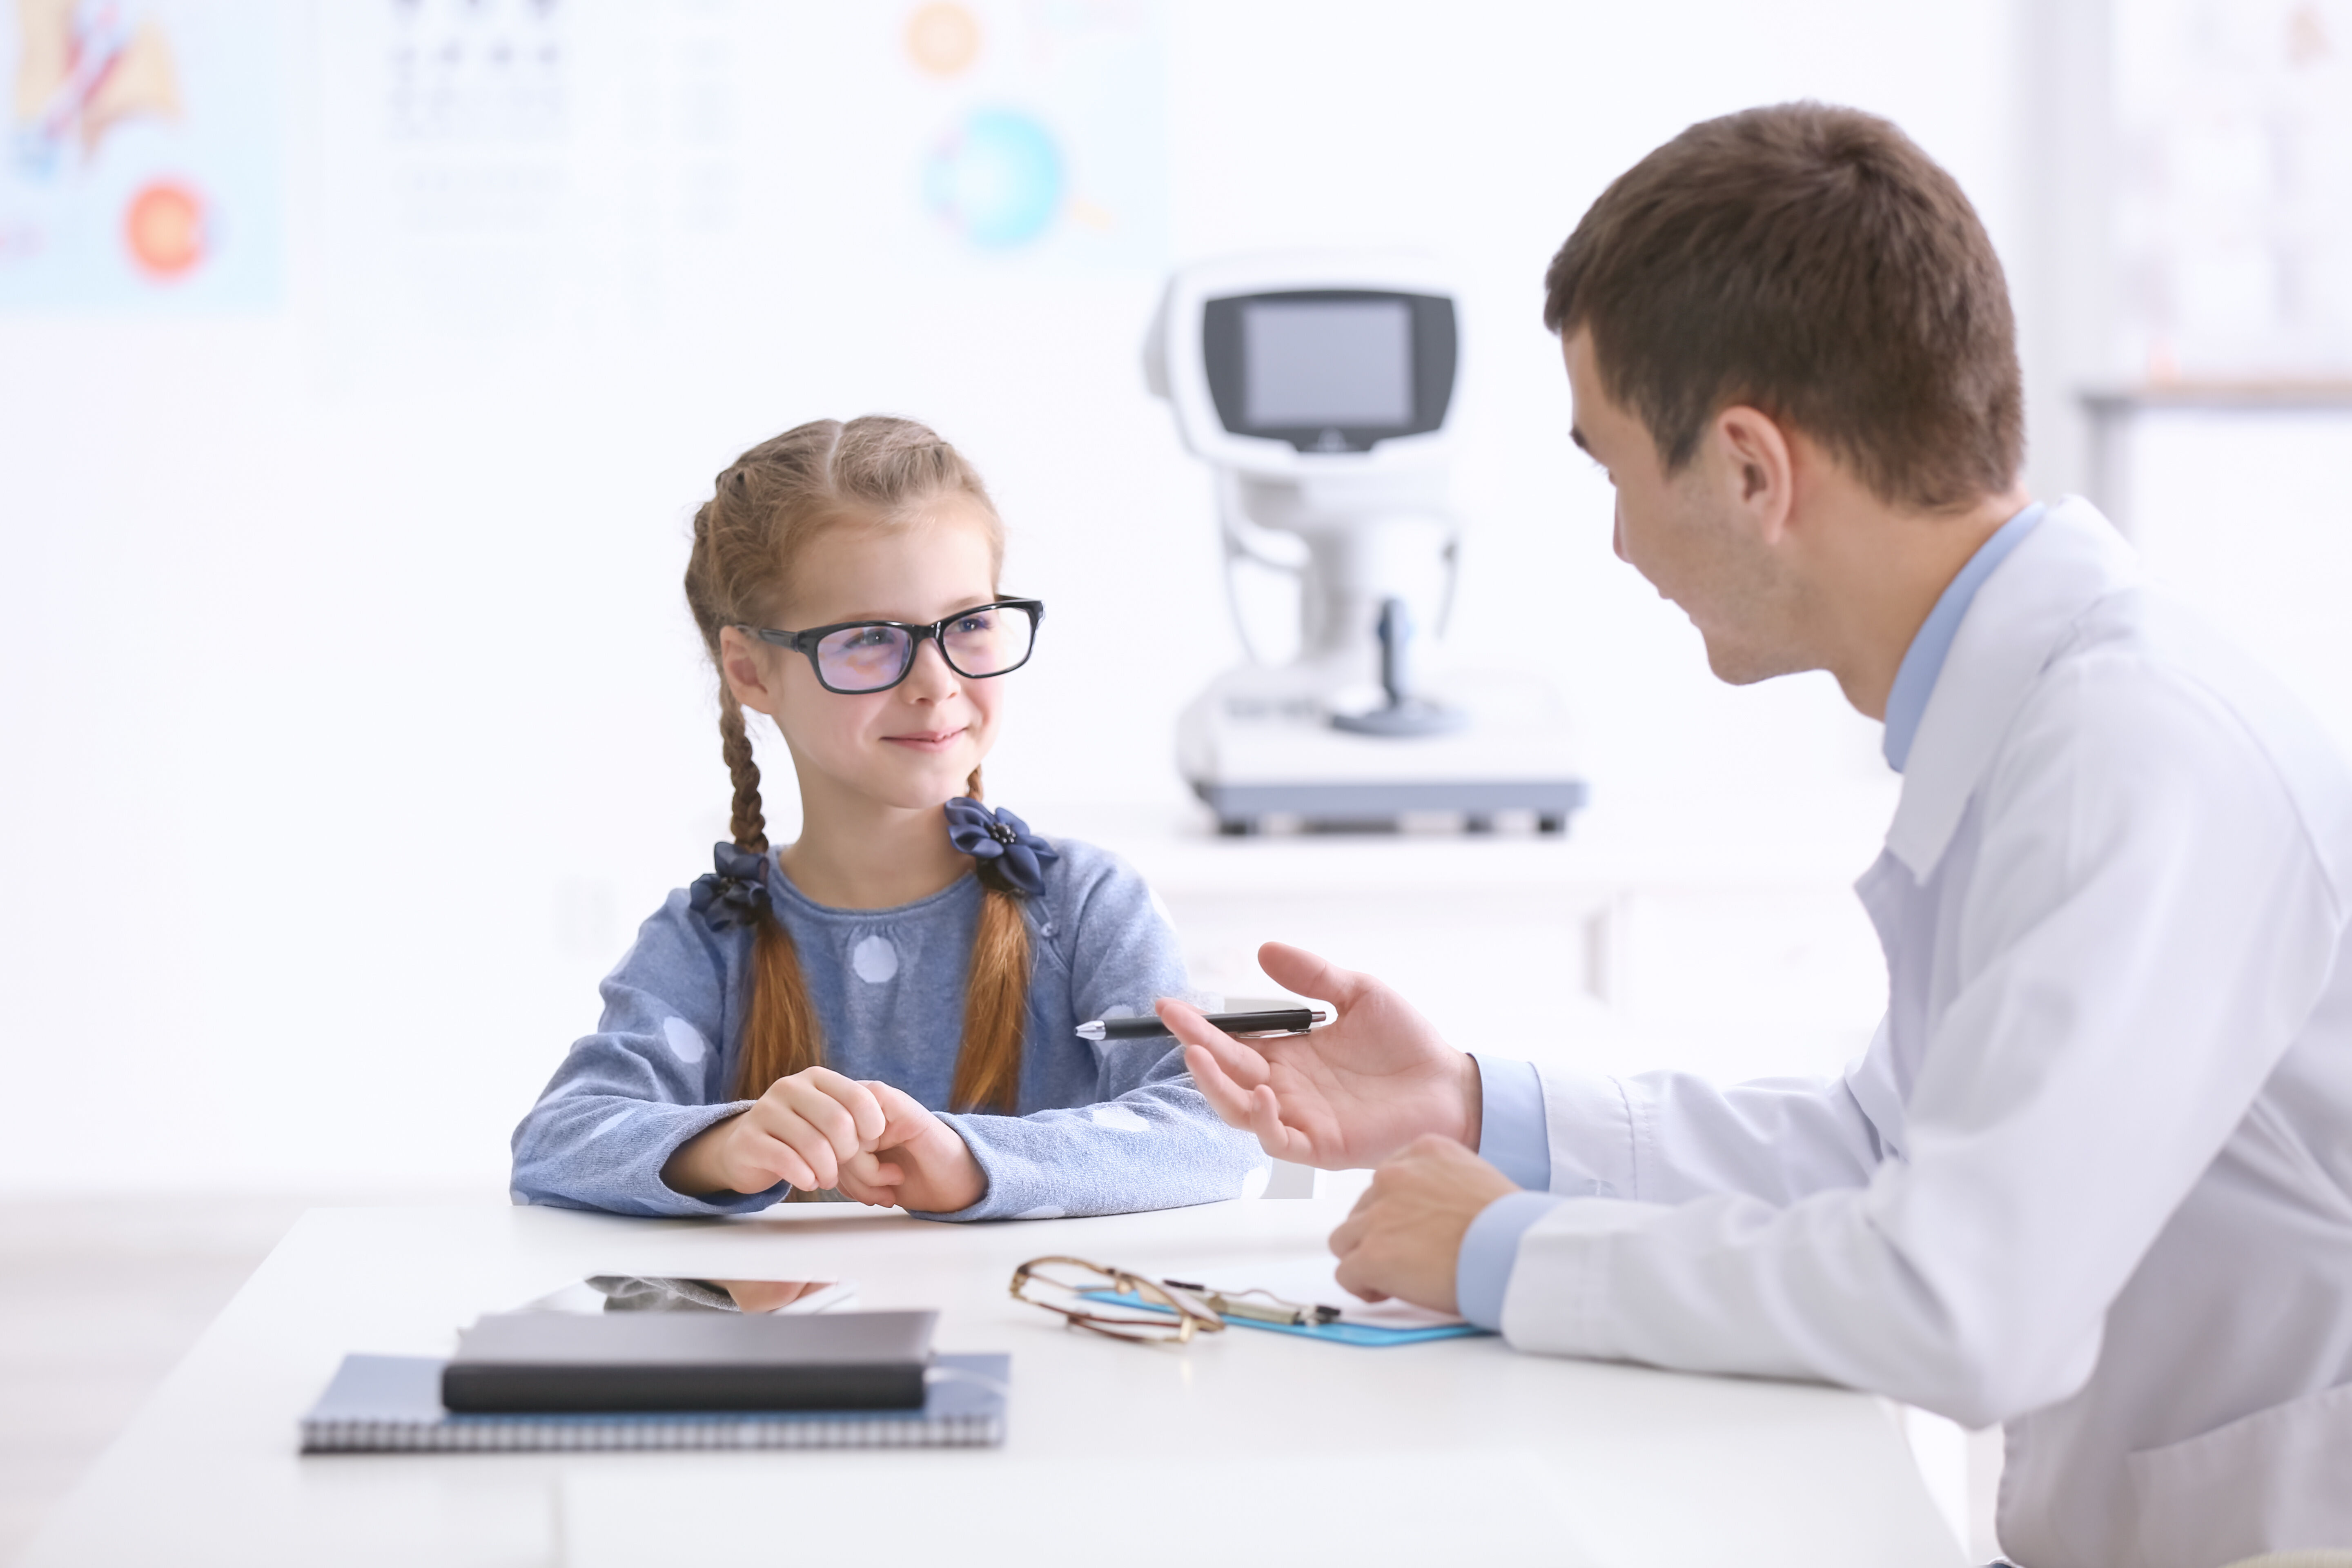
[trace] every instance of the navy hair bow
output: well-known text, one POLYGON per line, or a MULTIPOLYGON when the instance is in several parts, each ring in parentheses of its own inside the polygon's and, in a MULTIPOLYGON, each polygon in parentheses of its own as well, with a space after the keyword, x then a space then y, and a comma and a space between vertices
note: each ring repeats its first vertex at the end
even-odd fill
POLYGON ((716 870, 695 880, 689 890, 690 910, 704 916, 711 929, 723 930, 737 924, 752 925, 771 909, 771 897, 765 879, 766 855, 740 849, 723 840, 713 847, 716 870))
POLYGON ((1008 810, 993 810, 969 797, 955 797, 944 803, 950 839, 954 848, 979 860, 978 874, 992 886, 1028 899, 1044 891, 1043 865, 1059 859, 1058 852, 1046 841, 1032 834, 1024 821, 1008 810))

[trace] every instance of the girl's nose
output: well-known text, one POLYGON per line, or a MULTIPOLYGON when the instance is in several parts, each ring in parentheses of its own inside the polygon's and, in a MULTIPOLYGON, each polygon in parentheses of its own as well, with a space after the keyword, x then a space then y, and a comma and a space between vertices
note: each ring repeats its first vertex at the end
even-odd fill
POLYGON ((946 662, 936 639, 927 639, 916 648, 915 665, 900 689, 911 697, 937 701, 955 693, 960 688, 960 679, 946 662))

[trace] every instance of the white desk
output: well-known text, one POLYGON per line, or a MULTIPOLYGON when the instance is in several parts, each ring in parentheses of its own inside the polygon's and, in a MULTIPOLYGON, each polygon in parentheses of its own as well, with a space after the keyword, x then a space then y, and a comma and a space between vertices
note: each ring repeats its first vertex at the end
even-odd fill
POLYGON ((1954 1568, 1960 1557, 1878 1400, 1816 1387, 1704 1378, 1515 1354, 1491 1338, 1370 1351, 1239 1329, 1185 1349, 1130 1346, 1062 1329, 1005 1293, 1015 1262, 1057 1251, 1144 1269, 1236 1279, 1252 1262, 1318 1251, 1342 1198, 1233 1204, 1117 1218, 950 1227, 846 1206, 801 1205, 736 1222, 654 1222, 513 1207, 313 1210, 299 1222, 37 1539, 27 1565, 422 1563, 582 1568, 680 1562, 1241 1564, 1511 1563, 1954 1568), (745 1454, 298 1457, 295 1425, 346 1351, 445 1354, 457 1324, 599 1272, 856 1279, 864 1308, 938 1307, 940 1349, 1013 1352, 1010 1438, 995 1450, 745 1454))

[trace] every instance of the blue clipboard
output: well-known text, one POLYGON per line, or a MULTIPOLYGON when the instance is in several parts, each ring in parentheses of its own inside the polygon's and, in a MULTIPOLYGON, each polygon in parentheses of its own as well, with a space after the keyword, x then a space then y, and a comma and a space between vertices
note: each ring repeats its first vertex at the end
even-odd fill
MULTIPOLYGON (((1230 1326, 1245 1327, 1337 1343, 1376 1348, 1448 1339, 1486 1335, 1490 1331, 1468 1323, 1403 1329, 1339 1322, 1308 1325, 1278 1323, 1241 1317, 1226 1317, 1223 1320, 1230 1326)), ((1169 1310, 1108 1290, 1082 1292, 1082 1299, 1172 1315, 1169 1310)))

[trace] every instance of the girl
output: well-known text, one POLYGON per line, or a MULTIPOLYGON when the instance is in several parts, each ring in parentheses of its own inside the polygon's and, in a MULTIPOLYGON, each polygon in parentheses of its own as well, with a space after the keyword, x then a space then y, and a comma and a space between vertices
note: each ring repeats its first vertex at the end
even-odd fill
POLYGON ((1107 853, 1075 841, 1035 838, 1017 816, 981 805, 981 763, 998 735, 1005 675, 1026 660, 1044 606, 999 593, 1003 527, 976 473, 945 441, 913 421, 872 417, 807 424, 751 449, 723 472, 696 518, 686 595, 719 677, 719 734, 734 788, 731 842, 717 846, 715 873, 670 896, 605 982, 600 1031, 576 1043, 513 1138, 516 1200, 656 1216, 745 1213, 795 1192, 837 1194, 941 1218, 1040 1217, 1153 1209, 1236 1196, 1263 1159, 1249 1134, 1224 1127, 1192 1083, 1173 1041, 1083 1042, 1076 1025, 1184 992, 1177 943, 1139 879, 1107 853), (804 818, 798 842, 771 852, 744 708, 773 719, 793 759, 804 818))

